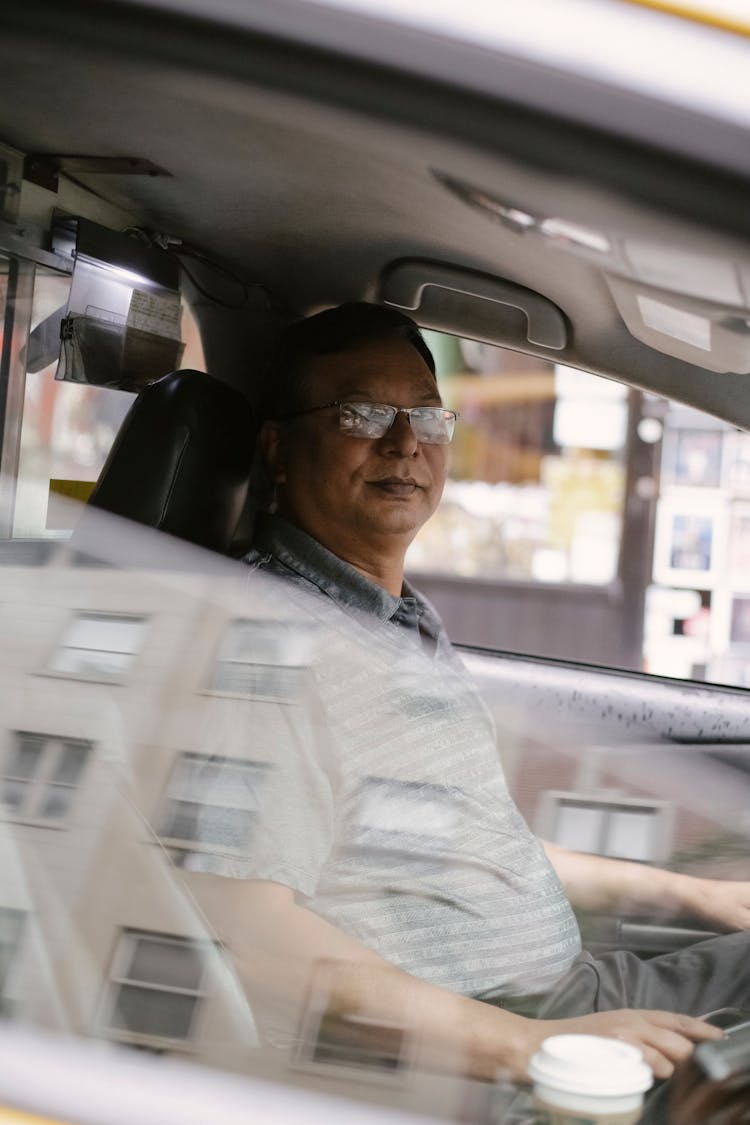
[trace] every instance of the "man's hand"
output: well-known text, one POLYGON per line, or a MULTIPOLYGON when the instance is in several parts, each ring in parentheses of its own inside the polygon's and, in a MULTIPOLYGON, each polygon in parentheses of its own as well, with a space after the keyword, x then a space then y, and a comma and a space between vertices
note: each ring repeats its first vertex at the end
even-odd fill
POLYGON ((706 1040, 724 1038, 723 1031, 699 1019, 658 1010, 616 1010, 588 1015, 579 1018, 558 1020, 531 1020, 531 1048, 528 1053, 530 1058, 543 1039, 549 1036, 563 1034, 587 1034, 615 1038, 633 1044, 641 1050, 646 1061, 659 1079, 671 1077, 676 1065, 690 1055, 696 1043, 706 1040))

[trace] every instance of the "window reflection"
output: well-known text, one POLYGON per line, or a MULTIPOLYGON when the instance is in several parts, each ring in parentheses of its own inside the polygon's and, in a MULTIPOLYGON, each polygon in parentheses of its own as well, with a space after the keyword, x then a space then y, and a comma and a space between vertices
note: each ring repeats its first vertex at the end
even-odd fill
POLYGON ((65 817, 92 750, 92 744, 86 740, 61 738, 27 732, 15 732, 13 744, 6 758, 0 779, 0 799, 13 816, 33 819, 55 821, 65 817))
POLYGON ((113 1032, 125 1037, 182 1040, 189 1038, 195 1015, 202 995, 201 986, 205 970, 205 955, 200 945, 183 938, 136 932, 122 934, 115 956, 106 1022, 113 1032))
POLYGON ((276 621, 252 620, 237 620, 230 624, 221 642, 210 684, 212 691, 242 696, 266 698, 291 701, 300 693, 305 665, 309 658, 309 637, 304 630, 291 628, 276 621))
POLYGON ((140 647, 146 622, 143 617, 83 613, 70 623, 50 661, 49 667, 52 671, 85 677, 89 676, 111 680, 121 679, 129 670, 140 647))
POLYGON ((12 988, 13 982, 12 970, 19 952, 26 920, 25 912, 20 910, 2 906, 0 910, 0 1015, 9 1017, 13 1012, 12 988))
POLYGON ((177 866, 193 871, 203 871, 230 876, 236 868, 236 859, 246 858, 257 816, 267 765, 263 763, 188 753, 179 756, 172 770, 162 811, 161 834, 168 842, 170 854, 177 866))

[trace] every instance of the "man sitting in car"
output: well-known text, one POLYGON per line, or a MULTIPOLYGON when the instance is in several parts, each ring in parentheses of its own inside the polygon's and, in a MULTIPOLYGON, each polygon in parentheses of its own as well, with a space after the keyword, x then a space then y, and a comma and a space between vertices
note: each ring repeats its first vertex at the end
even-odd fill
POLYGON ((396 311, 357 302, 293 324, 283 339, 270 378, 270 401, 262 437, 265 460, 275 488, 275 512, 261 517, 247 562, 255 569, 282 577, 290 598, 327 629, 326 653, 315 672, 315 690, 331 737, 322 750, 281 767, 284 784, 253 857, 253 879, 231 888, 247 922, 248 949, 238 959, 250 976, 262 950, 285 965, 270 987, 296 992, 294 966, 322 961, 340 966, 331 1004, 344 1014, 408 1020, 417 1031, 461 1058, 469 1074, 492 1078, 500 1067, 519 1078, 540 1041, 551 1033, 578 1032, 619 1037, 638 1045, 658 1076, 667 1077, 698 1041, 722 1034, 696 1016, 726 1004, 750 1003, 750 944, 747 933, 730 934, 645 963, 624 951, 595 960, 583 951, 571 902, 612 910, 623 897, 645 909, 670 907, 699 915, 715 928, 739 931, 750 926, 750 885, 704 880, 542 845, 531 833, 508 793, 497 756, 496 734, 489 717, 431 606, 403 579, 404 557, 410 542, 438 505, 444 485, 455 416, 441 405, 431 354, 414 323, 396 311))

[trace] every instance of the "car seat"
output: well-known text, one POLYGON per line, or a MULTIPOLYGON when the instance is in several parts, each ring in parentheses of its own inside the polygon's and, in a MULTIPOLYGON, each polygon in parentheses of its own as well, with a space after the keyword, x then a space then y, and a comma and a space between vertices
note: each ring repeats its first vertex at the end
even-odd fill
POLYGON ((124 420, 88 504, 218 552, 236 553, 231 546, 247 501, 258 426, 250 404, 240 392, 203 371, 183 369, 164 376, 142 390, 124 420))

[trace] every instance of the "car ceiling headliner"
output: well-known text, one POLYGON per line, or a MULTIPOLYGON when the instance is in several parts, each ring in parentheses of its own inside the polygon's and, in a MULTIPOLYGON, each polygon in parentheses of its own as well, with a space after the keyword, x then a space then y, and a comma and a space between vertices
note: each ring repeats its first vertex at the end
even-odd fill
POLYGON ((455 90, 411 85, 400 93, 415 95, 397 122, 388 111, 398 84, 393 75, 364 73, 369 88, 356 85, 360 73, 340 64, 335 99, 311 78, 309 96, 302 96, 308 57, 263 40, 247 51, 249 75, 217 64, 217 41, 207 45, 205 65, 153 47, 135 54, 132 43, 86 42, 86 35, 55 35, 50 21, 47 40, 24 29, 9 30, 0 45, 0 139, 28 154, 137 156, 165 169, 167 176, 80 175, 80 182, 132 214, 135 223, 182 238, 269 288, 285 304, 300 311, 346 299, 375 296, 382 271, 397 258, 438 260, 501 277, 538 291, 561 307, 572 325, 572 343, 554 356, 530 345, 524 349, 604 373, 693 404, 742 425, 750 426, 749 376, 713 374, 660 353, 635 340, 625 328, 597 266, 538 237, 518 234, 456 197, 434 176, 437 172, 459 177, 534 213, 585 223, 614 237, 632 236, 750 264, 746 230, 734 235, 716 228, 742 226, 742 183, 696 163, 689 183, 681 163, 648 149, 633 154, 624 141, 592 135, 504 103, 477 107, 473 117, 455 90), (713 207, 714 230, 690 217, 704 218, 713 207))

